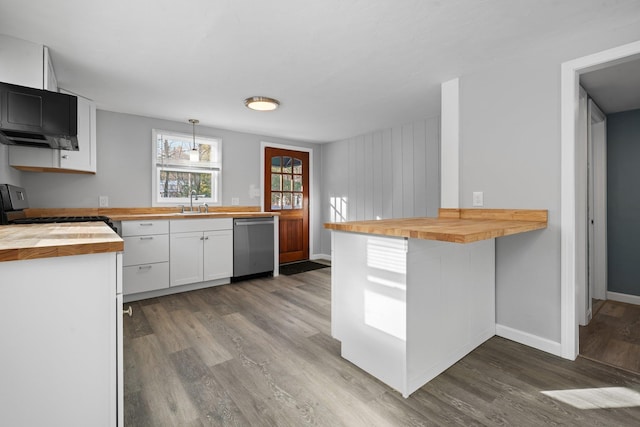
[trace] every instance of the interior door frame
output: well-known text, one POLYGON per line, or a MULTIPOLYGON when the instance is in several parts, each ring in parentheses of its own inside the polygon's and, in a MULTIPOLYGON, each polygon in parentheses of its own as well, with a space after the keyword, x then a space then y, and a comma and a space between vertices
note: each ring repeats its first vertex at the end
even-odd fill
POLYGON ((561 299, 561 356, 574 361, 577 356, 579 348, 578 318, 579 302, 577 296, 577 286, 586 286, 586 283, 577 283, 576 277, 578 269, 585 269, 586 258, 578 255, 580 250, 576 242, 580 237, 584 240, 586 231, 586 212, 581 212, 576 207, 586 195, 576 191, 577 179, 583 179, 581 173, 587 166, 578 164, 576 154, 580 74, 636 59, 640 56, 640 41, 637 41, 562 63, 561 68, 561 98, 560 113, 561 135, 561 299))
POLYGON ((313 152, 313 148, 282 144, 265 141, 261 141, 260 146, 260 186, 261 190, 260 201, 260 205, 263 209, 265 205, 264 195, 265 191, 264 173, 265 151, 266 147, 296 151, 307 152, 309 155, 309 209, 309 258, 310 260, 319 258, 313 253, 315 229, 316 225, 314 212, 316 208, 315 206, 314 191, 314 179, 313 152))

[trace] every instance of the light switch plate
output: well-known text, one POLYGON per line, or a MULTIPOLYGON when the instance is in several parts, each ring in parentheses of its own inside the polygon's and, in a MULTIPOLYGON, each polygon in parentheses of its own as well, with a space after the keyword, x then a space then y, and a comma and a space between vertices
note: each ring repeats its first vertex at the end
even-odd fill
POLYGON ((99 199, 99 207, 108 207, 109 203, 108 196, 100 196, 99 199))
POLYGON ((473 199, 472 201, 473 207, 482 207, 483 205, 483 192, 473 192, 473 199))

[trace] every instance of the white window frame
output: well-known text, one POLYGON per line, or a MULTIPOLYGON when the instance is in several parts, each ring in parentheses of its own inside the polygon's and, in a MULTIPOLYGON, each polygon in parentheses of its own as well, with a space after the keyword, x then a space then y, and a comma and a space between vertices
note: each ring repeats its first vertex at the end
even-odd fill
POLYGON ((196 172, 203 173, 210 172, 212 175, 212 194, 217 194, 217 200, 212 197, 198 197, 198 204, 206 203, 210 206, 222 206, 222 139, 218 137, 208 137, 195 135, 196 144, 210 144, 217 141, 217 156, 218 162, 205 163, 201 163, 196 166, 187 164, 183 165, 169 164, 164 167, 157 162, 157 140, 158 134, 169 135, 184 139, 193 140, 193 135, 180 132, 157 129, 152 129, 152 165, 151 169, 152 193, 152 206, 170 206, 189 205, 190 201, 190 197, 178 198, 174 198, 170 200, 165 200, 160 197, 159 188, 160 172, 163 170, 170 170, 188 172, 196 172), (218 175, 216 180, 214 174, 218 175))

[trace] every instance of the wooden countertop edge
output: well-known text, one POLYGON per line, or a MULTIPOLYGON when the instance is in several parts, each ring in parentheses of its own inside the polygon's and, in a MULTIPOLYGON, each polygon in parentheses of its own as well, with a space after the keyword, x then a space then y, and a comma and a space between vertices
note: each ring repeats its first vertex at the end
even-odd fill
MULTIPOLYGON (((130 215, 168 215, 172 214, 176 215, 180 213, 180 207, 150 207, 98 208, 29 208, 24 210, 25 216, 30 217, 63 216, 106 216, 110 217, 130 215)), ((261 206, 209 206, 209 214, 213 214, 220 213, 224 214, 231 213, 261 213, 261 206)), ((276 215, 280 214, 269 212, 276 215)))
POLYGON ((39 247, 32 247, 9 249, 0 250, 0 262, 9 261, 14 261, 67 256, 104 253, 113 252, 120 252, 124 250, 124 241, 117 242, 95 242, 39 247))
POLYGON ((477 241, 512 235, 546 228, 548 220, 547 210, 528 210, 506 209, 495 210, 483 209, 441 209, 439 218, 424 218, 429 222, 423 226, 408 223, 421 218, 403 218, 396 220, 384 220, 380 222, 375 220, 340 223, 325 223, 324 227, 331 230, 398 237, 441 241, 456 243, 471 243, 477 241), (451 231, 450 228, 460 225, 466 228, 451 231), (478 230, 468 230, 469 226, 482 227, 478 230), (440 219, 444 220, 441 225, 437 224, 440 219), (459 223, 452 220, 460 219, 459 223), (427 226, 431 229, 421 229, 427 226))
POLYGON ((227 212, 191 214, 174 213, 156 214, 126 214, 106 215, 113 221, 158 220, 173 220, 214 218, 248 218, 272 216, 279 216, 281 213, 273 212, 227 212))

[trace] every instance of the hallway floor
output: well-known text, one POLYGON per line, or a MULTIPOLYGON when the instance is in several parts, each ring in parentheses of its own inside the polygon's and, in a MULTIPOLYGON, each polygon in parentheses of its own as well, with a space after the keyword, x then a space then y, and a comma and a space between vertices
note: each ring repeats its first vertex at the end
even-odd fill
POLYGON ((640 373, 640 306, 608 300, 593 303, 594 316, 589 325, 580 327, 580 356, 634 372, 640 373))

